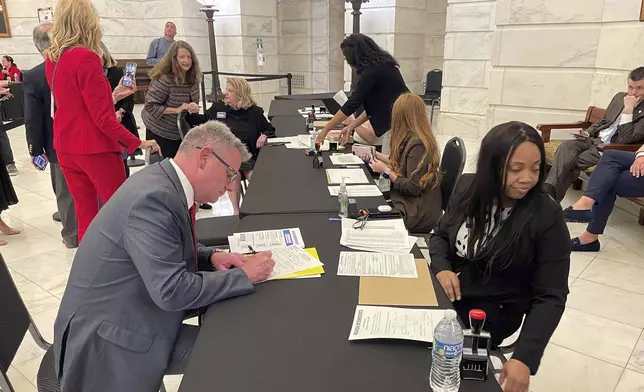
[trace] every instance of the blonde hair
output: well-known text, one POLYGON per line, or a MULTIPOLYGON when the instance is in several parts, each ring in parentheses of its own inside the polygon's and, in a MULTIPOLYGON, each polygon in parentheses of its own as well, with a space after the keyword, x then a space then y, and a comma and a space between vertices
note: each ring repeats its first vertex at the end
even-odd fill
POLYGON ((85 47, 99 54, 102 33, 98 13, 90 0, 60 0, 57 5, 54 15, 54 25, 49 32, 51 44, 46 53, 47 57, 52 61, 58 61, 64 49, 78 46, 85 47))
POLYGON ((250 85, 246 79, 236 77, 232 77, 227 79, 226 83, 231 85, 235 91, 235 94, 237 98, 237 102, 234 109, 247 109, 252 106, 258 106, 252 97, 250 85))
POLYGON ((426 107, 422 99, 415 94, 407 93, 402 95, 395 101, 392 111, 391 130, 392 134, 390 144, 392 153, 389 158, 389 166, 392 171, 399 172, 399 161, 406 144, 411 137, 417 136, 425 147, 425 153, 414 172, 409 176, 410 178, 422 171, 423 174, 420 181, 420 186, 433 188, 439 185, 441 181, 440 156, 437 142, 432 132, 426 111, 426 107))
POLYGON ((104 69, 108 69, 112 67, 114 67, 118 64, 116 60, 112 57, 109 51, 109 50, 103 42, 100 42, 98 54, 101 59, 101 62, 104 69))
POLYGON ((154 68, 148 73, 152 80, 157 80, 163 76, 168 75, 172 76, 176 84, 181 85, 187 84, 188 85, 193 86, 200 83, 202 77, 197 56, 191 45, 184 41, 175 41, 171 46, 166 54, 154 68), (192 66, 187 72, 183 71, 179 63, 178 58, 179 49, 183 49, 182 48, 188 51, 192 58, 192 66))

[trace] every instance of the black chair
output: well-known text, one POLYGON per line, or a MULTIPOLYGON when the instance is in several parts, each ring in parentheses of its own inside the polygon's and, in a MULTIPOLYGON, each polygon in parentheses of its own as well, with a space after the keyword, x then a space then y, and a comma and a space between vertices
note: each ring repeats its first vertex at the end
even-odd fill
POLYGON ((438 69, 433 70, 428 72, 426 78, 424 85, 424 92, 421 97, 425 103, 431 106, 430 118, 430 122, 433 123, 434 109, 435 106, 440 104, 442 85, 442 70, 438 69))
POLYGON ((446 210, 452 193, 457 183, 463 172, 466 159, 466 151, 463 140, 457 136, 448 141, 443 151, 441 162, 441 171, 443 174, 441 185, 442 201, 443 211, 446 210))
POLYGON ((47 350, 49 355, 41 362, 39 373, 39 385, 40 383, 40 372, 43 371, 43 382, 53 386, 57 389, 38 389, 39 391, 58 392, 58 382, 55 376, 53 354, 50 343, 45 341, 31 318, 29 313, 10 274, 2 255, 0 255, 0 314, 4 315, 0 319, 0 387, 3 392, 15 392, 7 376, 7 372, 28 330, 35 341, 43 350, 47 350), (54 377, 45 379, 45 373, 54 377))

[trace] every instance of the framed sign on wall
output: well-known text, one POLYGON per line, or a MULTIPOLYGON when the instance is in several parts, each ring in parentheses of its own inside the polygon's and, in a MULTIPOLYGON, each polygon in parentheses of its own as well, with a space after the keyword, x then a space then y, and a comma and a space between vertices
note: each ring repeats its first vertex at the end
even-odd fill
POLYGON ((0 0, 0 37, 9 37, 11 36, 8 16, 6 4, 6 0, 0 0))

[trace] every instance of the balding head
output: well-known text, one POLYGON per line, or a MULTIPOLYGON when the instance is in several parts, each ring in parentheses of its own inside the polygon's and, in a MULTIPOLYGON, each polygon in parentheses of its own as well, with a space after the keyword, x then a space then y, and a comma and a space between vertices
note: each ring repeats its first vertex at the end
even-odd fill
POLYGON ((185 136, 174 159, 189 180, 195 192, 195 200, 202 203, 215 202, 227 190, 235 190, 238 182, 230 183, 230 179, 239 169, 241 162, 247 162, 252 156, 244 145, 230 130, 225 124, 215 121, 210 121, 189 131, 185 136))
POLYGON ((48 33, 51 28, 53 27, 53 23, 49 21, 45 21, 36 26, 33 30, 33 41, 35 46, 41 54, 50 47, 50 41, 48 33))

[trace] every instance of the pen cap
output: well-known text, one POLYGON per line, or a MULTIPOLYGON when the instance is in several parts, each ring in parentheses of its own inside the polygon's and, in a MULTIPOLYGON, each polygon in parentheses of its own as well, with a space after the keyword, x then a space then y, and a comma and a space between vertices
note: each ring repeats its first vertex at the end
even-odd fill
POLYGON ((486 319, 486 314, 483 310, 479 309, 472 309, 469 313, 470 327, 471 325, 472 332, 476 334, 480 334, 483 329, 484 324, 486 319))

